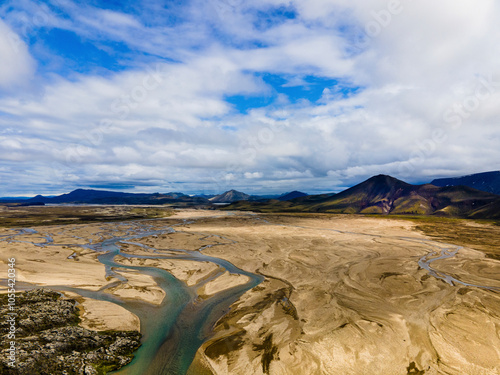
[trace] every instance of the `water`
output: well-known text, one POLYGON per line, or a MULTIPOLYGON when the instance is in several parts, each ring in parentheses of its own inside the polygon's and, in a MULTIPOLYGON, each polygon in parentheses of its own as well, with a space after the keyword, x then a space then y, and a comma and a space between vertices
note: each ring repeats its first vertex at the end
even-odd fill
POLYGON ((418 264, 420 267, 427 270, 431 276, 442 280, 451 285, 451 286, 460 285, 479 288, 495 291, 500 291, 500 288, 496 287, 473 284, 467 283, 460 280, 452 276, 440 271, 436 270, 432 268, 431 263, 435 261, 455 257, 459 251, 462 247, 458 246, 456 247, 448 248, 444 248, 439 251, 435 251, 428 254, 419 259, 418 264))
MULTIPOLYGON (((85 247, 101 253, 97 258, 105 267, 106 276, 112 276, 118 280, 96 291, 92 291, 64 286, 49 286, 53 289, 74 292, 86 297, 118 304, 138 316, 141 322, 142 344, 136 353, 133 361, 127 366, 113 373, 123 375, 182 375, 186 373, 193 360, 197 350, 211 335, 214 324, 229 311, 231 305, 238 300, 240 296, 263 281, 262 276, 243 271, 227 261, 206 255, 199 251, 190 251, 182 249, 169 249, 166 255, 159 250, 132 241, 142 238, 175 232, 173 226, 166 226, 159 230, 153 229, 145 220, 144 222, 115 223, 128 227, 127 234, 106 239, 99 243, 89 241, 86 245, 72 244, 65 245, 85 247), (213 279, 225 272, 247 276, 250 280, 245 284, 226 289, 204 300, 199 299, 196 290, 200 285, 189 287, 166 271, 155 267, 131 266, 117 263, 113 260, 118 254, 127 258, 160 259, 179 259, 203 262, 212 262, 222 268, 219 273, 210 278, 213 279), (165 292, 165 297, 160 305, 153 305, 145 302, 123 300, 104 291, 108 288, 127 281, 126 277, 114 272, 113 269, 129 269, 151 276, 165 292), (151 251, 150 255, 133 255, 121 252, 119 243, 133 243, 151 251)), ((16 241, 15 237, 28 234, 38 234, 36 230, 18 229, 16 234, 6 236, 0 240, 16 241)), ((44 234, 45 243, 31 243, 37 246, 63 246, 55 243, 49 234, 44 234)), ((203 246, 201 250, 214 245, 203 246)), ((108 230, 106 235, 114 232, 108 230)))

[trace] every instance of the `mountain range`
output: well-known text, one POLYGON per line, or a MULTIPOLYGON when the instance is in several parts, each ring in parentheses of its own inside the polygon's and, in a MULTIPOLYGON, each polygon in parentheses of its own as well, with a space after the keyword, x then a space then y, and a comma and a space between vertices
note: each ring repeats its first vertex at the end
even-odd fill
POLYGON ((201 204, 207 204, 207 199, 200 197, 192 197, 182 193, 173 192, 164 194, 156 193, 151 194, 143 193, 129 193, 88 189, 78 189, 68 193, 53 197, 46 197, 39 195, 32 198, 20 201, 20 203, 27 205, 28 204, 42 203, 47 204, 178 204, 185 206, 201 204))
POLYGON ((288 201, 270 200, 265 202, 238 201, 224 208, 231 210, 248 210, 264 212, 318 212, 342 214, 395 214, 418 215, 430 215, 484 219, 500 219, 500 196, 465 186, 452 186, 440 187, 430 184, 412 185, 387 175, 378 175, 371 178, 338 194, 328 194, 299 197, 288 201))
POLYGON ((278 197, 277 199, 281 201, 288 201, 293 199, 307 196, 308 194, 298 191, 291 191, 293 192, 286 193, 278 197))
POLYGON ((144 193, 130 193, 88 189, 77 189, 69 193, 56 196, 47 197, 40 195, 30 198, 14 198, 8 197, 4 198, 0 198, 0 202, 9 203, 17 203, 25 205, 46 204, 146 204, 150 205, 159 204, 177 204, 181 206, 200 205, 209 205, 215 203, 230 203, 242 200, 257 201, 267 201, 268 199, 275 198, 283 201, 302 196, 307 196, 307 194, 296 191, 281 195, 267 196, 249 195, 235 190, 231 190, 218 195, 199 195, 191 196, 177 192, 172 192, 163 194, 157 193, 150 194, 144 193))
MULTIPOLYGON (((500 172, 487 172, 467 176, 434 180, 431 184, 413 185, 387 175, 378 175, 339 193, 311 195, 296 191, 274 196, 263 196, 249 195, 235 190, 231 190, 215 196, 204 195, 192 196, 177 192, 161 194, 131 193, 86 189, 78 189, 66 194, 53 197, 46 197, 39 195, 29 199, 19 199, 16 203, 24 205, 55 204, 145 204, 149 205, 168 204, 174 207, 210 207, 216 204, 230 204, 223 209, 248 210, 267 212, 314 212, 360 214, 393 214, 430 215, 484 219, 500 219, 500 190, 500 172)), ((11 204, 16 201, 10 198, 2 201, 11 204)))

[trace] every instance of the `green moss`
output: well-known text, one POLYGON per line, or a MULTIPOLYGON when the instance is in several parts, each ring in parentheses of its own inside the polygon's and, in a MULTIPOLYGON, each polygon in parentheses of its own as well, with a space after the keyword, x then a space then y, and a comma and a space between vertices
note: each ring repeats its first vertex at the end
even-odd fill
POLYGON ((385 211, 381 208, 383 207, 375 206, 371 206, 366 208, 361 211, 362 214, 383 214, 384 212, 385 211))

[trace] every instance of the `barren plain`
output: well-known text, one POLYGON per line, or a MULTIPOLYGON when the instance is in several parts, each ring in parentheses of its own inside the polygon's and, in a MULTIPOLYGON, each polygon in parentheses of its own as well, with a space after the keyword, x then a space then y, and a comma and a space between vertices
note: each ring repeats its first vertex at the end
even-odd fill
POLYGON ((196 353, 188 374, 388 374, 500 374, 500 261, 495 259, 500 252, 495 246, 500 237, 500 227, 493 224, 459 220, 420 223, 410 220, 344 215, 291 215, 185 210, 167 218, 127 222, 38 226, 32 231, 4 228, 0 229, 0 273, 7 274, 7 258, 15 256, 18 281, 28 288, 32 286, 71 287, 71 297, 79 296, 85 326, 96 329, 142 329, 146 318, 132 313, 126 303, 137 301, 153 307, 169 303, 169 290, 145 269, 167 270, 194 295, 193 307, 249 283, 249 275, 228 271, 224 265, 228 262, 247 273, 260 276, 263 281, 240 296, 217 321, 196 353), (122 238, 114 242, 119 249, 113 257, 114 267, 101 263, 98 245, 112 238, 122 238), (106 301, 90 298, 79 291, 102 292, 111 297, 106 301), (452 229, 462 226, 470 231, 473 238, 465 239, 452 229), (217 264, 210 260, 222 260, 217 264))

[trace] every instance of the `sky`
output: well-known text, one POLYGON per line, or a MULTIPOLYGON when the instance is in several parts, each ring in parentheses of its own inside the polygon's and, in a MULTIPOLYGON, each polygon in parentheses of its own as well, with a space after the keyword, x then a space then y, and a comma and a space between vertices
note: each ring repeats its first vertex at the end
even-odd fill
POLYGON ((0 196, 58 195, 80 187, 137 192, 171 192, 215 194, 234 188, 251 194, 268 194, 299 190, 309 193, 338 192, 376 174, 388 174, 411 183, 426 183, 432 179, 500 169, 500 22, 500 4, 492 0, 386 0, 237 0, 135 1, 7 0, 0 2, 0 196))

